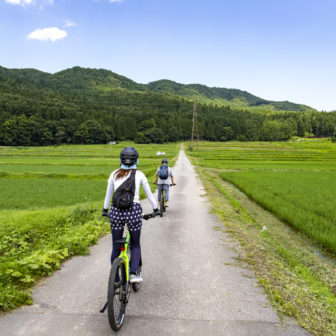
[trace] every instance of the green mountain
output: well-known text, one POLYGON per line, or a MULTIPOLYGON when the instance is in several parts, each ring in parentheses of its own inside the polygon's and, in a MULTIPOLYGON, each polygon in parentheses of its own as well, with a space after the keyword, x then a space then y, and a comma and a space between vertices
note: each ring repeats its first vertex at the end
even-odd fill
POLYGON ((211 104, 219 106, 229 106, 234 109, 244 109, 254 111, 297 111, 302 112, 315 110, 309 106, 297 104, 288 101, 278 102, 266 100, 255 96, 245 91, 234 89, 211 87, 199 84, 181 84, 168 80, 161 80, 150 83, 146 85, 137 83, 125 77, 104 69, 92 69, 75 67, 52 74, 45 73, 34 69, 7 69, 0 66, 0 82, 2 78, 10 78, 12 83, 17 84, 28 85, 32 88, 68 91, 101 91, 106 92, 117 89, 123 89, 144 92, 149 91, 154 93, 169 94, 174 96, 178 96, 203 104, 211 104))
POLYGON ((57 83, 58 87, 64 88, 64 85, 68 85, 68 88, 73 89, 91 89, 100 90, 104 91, 116 88, 121 88, 131 90, 143 91, 146 90, 145 86, 137 83, 125 77, 104 69, 92 69, 77 67, 72 68, 58 72, 51 76, 53 82, 57 83))
POLYGON ((148 84, 147 87, 154 92, 169 93, 185 97, 200 103, 211 103, 220 106, 229 106, 233 108, 242 108, 250 110, 272 110, 301 111, 311 111, 315 109, 308 106, 293 103, 286 101, 278 102, 266 100, 255 96, 245 91, 237 89, 232 89, 213 87, 209 87, 199 84, 190 84, 186 85, 177 83, 169 80, 159 80, 148 84))
POLYGON ((146 85, 137 83, 125 77, 104 69, 88 69, 77 67, 51 74, 32 69, 8 69, 0 66, 0 145, 43 145, 63 143, 103 143, 113 140, 134 140, 138 142, 163 142, 189 139, 191 135, 193 102, 198 102, 199 138, 215 141, 238 140, 244 141, 265 140, 285 140, 295 135, 333 136, 336 128, 336 113, 326 113, 318 112, 306 106, 287 102, 271 102, 252 95, 247 92, 234 89, 212 88, 200 84, 185 85, 165 80, 150 83, 146 85))
POLYGON ((32 88, 37 88, 55 90, 60 90, 64 91, 69 90, 79 91, 92 90, 100 90, 104 91, 117 88, 122 88, 130 90, 135 90, 142 91, 146 90, 145 86, 137 83, 125 77, 104 69, 92 69, 76 67, 58 72, 54 74, 45 73, 34 69, 7 69, 3 67, 0 67, 0 83, 6 81, 14 85, 19 84, 23 86, 28 86, 32 88))

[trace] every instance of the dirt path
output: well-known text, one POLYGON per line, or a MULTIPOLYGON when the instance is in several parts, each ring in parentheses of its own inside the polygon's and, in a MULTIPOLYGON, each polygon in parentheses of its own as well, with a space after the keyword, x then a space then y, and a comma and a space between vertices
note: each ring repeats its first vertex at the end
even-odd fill
MULTIPOLYGON (((144 263, 143 276, 145 281, 139 293, 132 293, 127 309, 125 323, 118 335, 140 336, 161 335, 268 335, 309 335, 296 325, 283 327, 274 309, 270 306, 266 297, 252 273, 238 265, 234 258, 238 255, 234 250, 235 245, 229 236, 215 229, 222 225, 214 215, 209 214, 209 205, 201 184, 190 162, 182 151, 174 169, 177 186, 171 189, 171 200, 167 215, 144 223, 142 234, 142 251, 144 263)), ((109 268, 109 256, 111 249, 111 237, 107 236, 92 248, 90 256, 74 258, 65 263, 61 269, 34 289, 34 305, 22 308, 0 318, 0 335, 9 336, 69 335, 73 336, 100 335, 109 335, 113 334, 109 327, 106 314, 99 314, 99 309, 105 301, 109 268)), ((148 202, 143 201, 144 212, 151 211, 148 202)))

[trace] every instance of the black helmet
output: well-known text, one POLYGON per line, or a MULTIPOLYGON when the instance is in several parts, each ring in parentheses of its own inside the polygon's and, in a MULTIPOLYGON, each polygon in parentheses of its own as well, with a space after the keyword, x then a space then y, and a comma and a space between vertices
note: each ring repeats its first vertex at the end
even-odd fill
POLYGON ((166 159, 162 159, 162 164, 168 164, 168 160, 166 159))
POLYGON ((130 166, 131 166, 137 162, 138 157, 138 153, 136 149, 132 147, 124 147, 120 153, 120 162, 125 165, 130 166))

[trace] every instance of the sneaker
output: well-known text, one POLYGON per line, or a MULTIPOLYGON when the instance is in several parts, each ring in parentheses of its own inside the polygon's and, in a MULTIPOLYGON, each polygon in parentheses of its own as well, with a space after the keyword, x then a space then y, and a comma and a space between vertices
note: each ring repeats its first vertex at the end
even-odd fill
POLYGON ((143 280, 143 278, 139 275, 131 274, 130 277, 130 283, 135 283, 142 282, 143 280))
POLYGON ((165 207, 168 207, 168 201, 165 202, 165 207))

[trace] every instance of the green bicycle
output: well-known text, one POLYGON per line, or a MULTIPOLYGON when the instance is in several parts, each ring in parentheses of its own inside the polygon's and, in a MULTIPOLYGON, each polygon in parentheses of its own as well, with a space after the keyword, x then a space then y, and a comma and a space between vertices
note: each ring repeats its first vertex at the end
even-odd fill
MULTIPOLYGON (((110 326, 114 331, 118 331, 122 327, 124 320, 126 308, 128 302, 132 287, 135 292, 139 291, 140 287, 140 283, 130 283, 130 253, 131 247, 129 246, 130 240, 130 235, 127 231, 127 235, 120 240, 113 242, 116 244, 120 244, 120 255, 112 262, 108 283, 107 301, 104 306, 99 312, 104 313, 107 308, 108 314, 108 318, 110 326)), ((146 220, 156 217, 152 214, 147 214, 142 217, 146 220)), ((140 263, 137 271, 137 275, 141 275, 142 260, 140 258, 140 263)))

